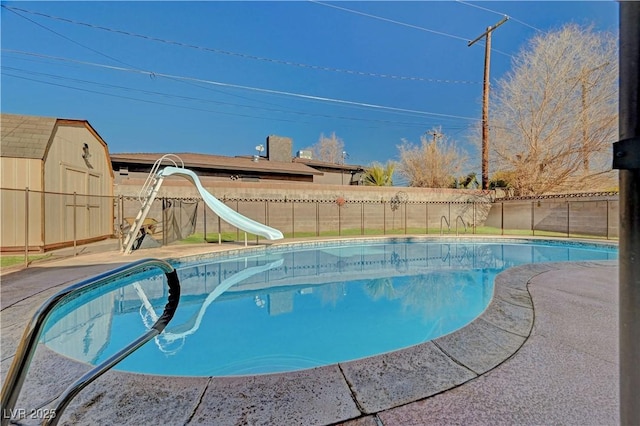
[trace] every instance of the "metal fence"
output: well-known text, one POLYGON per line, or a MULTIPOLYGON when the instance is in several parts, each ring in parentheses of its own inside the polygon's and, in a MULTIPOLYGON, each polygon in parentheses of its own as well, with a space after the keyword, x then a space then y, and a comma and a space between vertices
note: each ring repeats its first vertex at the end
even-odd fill
MULTIPOLYGON (((234 199, 224 198, 220 200, 234 210, 257 221, 280 230, 289 238, 334 235, 338 236, 359 235, 455 232, 456 224, 461 232, 472 232, 473 227, 484 221, 491 207, 491 203, 457 202, 416 202, 405 200, 348 201, 340 198, 336 200, 254 199, 234 199)), ((197 198, 157 198, 149 211, 148 217, 152 222, 163 223, 163 205, 169 203, 197 203, 197 216, 196 233, 204 240, 244 241, 244 232, 228 224, 206 207, 202 200, 197 198)), ((120 197, 118 200, 120 215, 130 222, 140 208, 139 202, 134 197, 120 197)), ((158 233, 162 233, 162 227, 158 227, 158 233)))
POLYGON ((114 197, 89 195, 74 193, 65 193, 34 191, 27 188, 21 190, 1 188, 0 193, 0 241, 3 254, 19 252, 24 253, 26 262, 29 253, 50 251, 67 247, 73 247, 114 237, 114 197))
POLYGON ((617 197, 575 200, 570 197, 563 197, 545 198, 541 197, 536 199, 522 200, 499 200, 495 201, 485 223, 485 226, 498 229, 501 235, 517 234, 522 235, 542 236, 547 235, 554 236, 617 239, 619 234, 619 223, 618 211, 619 205, 617 197))
MULTIPOLYGON (((328 200, 264 199, 220 199, 230 208, 257 221, 278 229, 288 238, 330 236, 418 234, 462 235, 467 234, 506 235, 541 235, 611 239, 618 237, 618 204, 617 195, 576 198, 570 196, 521 200, 496 200, 492 202, 430 202, 414 201, 401 197, 386 199, 360 201, 346 200, 341 198, 328 200)), ((45 252, 64 247, 71 248, 75 254, 79 245, 107 239, 115 243, 120 241, 140 209, 138 198, 125 196, 107 197, 7 189, 0 189, 0 202, 2 213, 2 250, 4 255, 24 253, 26 263, 30 253, 45 252)), ((189 237, 190 242, 258 242, 258 236, 248 235, 228 224, 209 209, 201 198, 156 198, 147 217, 152 237, 161 244, 167 244, 169 230, 166 206, 190 205, 190 218, 182 218, 180 209, 173 210, 171 221, 195 220, 195 234, 189 237)))

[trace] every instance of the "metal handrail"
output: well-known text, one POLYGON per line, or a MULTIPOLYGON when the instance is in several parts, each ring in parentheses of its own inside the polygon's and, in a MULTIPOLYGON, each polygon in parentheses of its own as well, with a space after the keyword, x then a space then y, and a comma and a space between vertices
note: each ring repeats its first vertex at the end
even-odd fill
POLYGON ((184 168, 184 163, 180 157, 174 154, 165 154, 160 158, 156 160, 148 176, 139 193, 138 199, 141 204, 144 205, 151 192, 151 187, 155 184, 156 176, 158 170, 162 164, 162 162, 166 160, 175 167, 179 167, 175 160, 172 158, 175 158, 179 161, 181 165, 180 167, 184 168))
POLYGON ((456 218, 456 236, 458 236, 458 220, 459 218, 464 227, 465 233, 467 232, 467 226, 462 217, 460 216, 462 215, 458 215, 456 218))
POLYGON ((450 224, 447 218, 443 215, 441 218, 440 235, 443 235, 443 219, 446 224, 447 224, 448 232, 450 232, 450 224))
POLYGON ((44 326, 51 314, 58 305, 73 297, 80 292, 89 290, 152 267, 159 267, 167 277, 169 291, 168 300, 163 313, 149 331, 132 343, 84 375, 65 390, 57 407, 52 412, 53 416, 44 420, 45 424, 56 425, 64 409, 75 395, 85 387, 152 338, 161 333, 172 318, 179 303, 180 291, 180 285, 176 270, 168 262, 158 259, 144 259, 115 269, 85 280, 66 288, 49 298, 36 312, 25 330, 2 388, 1 398, 1 411, 0 426, 7 426, 14 412, 14 408, 23 385, 44 326))

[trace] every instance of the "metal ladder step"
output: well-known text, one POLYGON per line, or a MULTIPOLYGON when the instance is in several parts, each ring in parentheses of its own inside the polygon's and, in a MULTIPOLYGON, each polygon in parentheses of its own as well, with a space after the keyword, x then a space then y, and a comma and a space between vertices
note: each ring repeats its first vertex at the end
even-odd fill
POLYGON ((160 188, 164 180, 164 177, 159 176, 156 181, 152 191, 146 199, 134 221, 125 240, 124 247, 124 254, 130 254, 134 243, 139 232, 148 214, 160 188))

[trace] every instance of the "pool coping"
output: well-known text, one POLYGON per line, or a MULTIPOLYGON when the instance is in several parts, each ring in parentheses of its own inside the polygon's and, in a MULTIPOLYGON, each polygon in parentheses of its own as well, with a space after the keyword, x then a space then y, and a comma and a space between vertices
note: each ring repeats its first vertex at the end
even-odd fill
MULTIPOLYGON (((173 377, 151 376, 111 371, 93 384, 67 410, 64 416, 75 424, 85 422, 122 420, 123 404, 127 419, 141 419, 152 411, 158 411, 152 418, 161 418, 170 423, 206 423, 215 417, 217 424, 236 424, 245 421, 252 424, 332 424, 360 418, 425 399, 462 385, 487 373, 513 356, 529 338, 535 319, 535 312, 528 284, 533 277, 548 271, 571 266, 588 267, 610 265, 613 261, 589 261, 527 264, 507 269, 496 276, 493 297, 487 309, 466 327, 431 341, 378 356, 295 372, 253 376, 223 377, 173 377), (155 403, 148 408, 149 398, 155 403)), ((52 366, 66 377, 78 377, 86 366, 44 349, 39 351, 35 368, 35 382, 23 389, 23 394, 31 396, 30 400, 43 400, 43 388, 52 393, 50 376, 45 366, 52 366)), ((308 243, 294 242, 281 245, 301 244, 308 246, 354 240, 342 239, 308 243)), ((370 238, 375 241, 423 240, 422 237, 391 238, 370 238)), ((246 253, 246 248, 217 253, 222 256, 246 253)), ((528 238, 486 238, 491 241, 533 240, 528 238)), ((462 243, 467 239, 457 238, 451 241, 462 243)), ((28 401, 24 398, 18 403, 27 406, 28 401)), ((550 241, 568 242, 564 240, 543 238, 550 241)), ((181 261, 194 257, 182 255, 181 261)), ((69 381, 58 380, 56 384, 65 383, 69 381)), ((467 240, 478 242, 478 237, 467 240)), ((248 250, 265 250, 261 247, 248 250)), ((208 254, 195 257, 212 257, 208 254)))

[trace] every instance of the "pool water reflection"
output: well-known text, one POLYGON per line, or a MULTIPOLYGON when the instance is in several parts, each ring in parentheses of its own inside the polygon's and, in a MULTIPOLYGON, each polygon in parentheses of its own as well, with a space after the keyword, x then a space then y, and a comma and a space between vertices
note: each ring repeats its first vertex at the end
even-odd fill
MULTIPOLYGON (((296 370, 367 357, 422 343, 459 329, 481 314, 492 298, 494 277, 504 269, 524 263, 616 259, 616 248, 542 242, 443 242, 431 240, 404 242, 377 240, 364 243, 356 241, 330 245, 270 247, 265 253, 226 258, 221 256, 191 264, 177 264, 183 293, 176 315, 164 333, 116 366, 119 370, 162 375, 211 376, 256 374, 296 370)), ((44 337, 46 344, 54 350, 83 362, 97 364, 144 332, 162 311, 167 298, 164 276, 147 274, 128 278, 127 286, 111 291, 86 293, 55 311, 44 337)))

